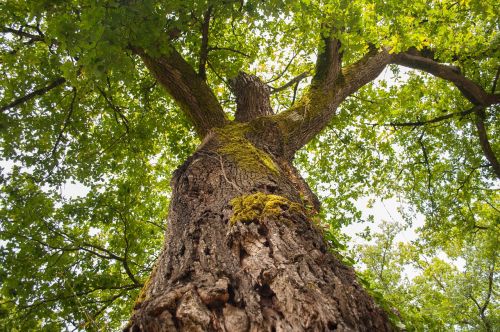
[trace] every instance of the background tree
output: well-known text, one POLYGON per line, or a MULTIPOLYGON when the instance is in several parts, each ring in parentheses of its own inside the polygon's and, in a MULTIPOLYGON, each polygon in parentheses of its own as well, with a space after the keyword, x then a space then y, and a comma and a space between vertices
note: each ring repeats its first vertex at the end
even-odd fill
MULTIPOLYGON (((3 75, 1 113, 2 154, 6 168, 2 171, 1 252, 1 323, 9 330, 115 329, 125 325, 140 289, 144 287, 135 310, 136 327, 146 322, 140 319, 160 287, 174 287, 156 271, 151 282, 145 282, 157 258, 177 274, 175 282, 202 285, 193 263, 201 257, 217 257, 211 280, 195 294, 182 288, 169 293, 186 308, 198 308, 208 321, 193 321, 188 311, 170 307, 161 319, 183 326, 231 326, 245 320, 239 311, 244 310, 250 325, 286 327, 294 318, 276 299, 297 288, 304 292, 295 298, 302 311, 301 323, 324 329, 386 323, 383 312, 361 322, 355 313, 373 305, 357 287, 352 273, 342 267, 326 250, 310 220, 328 227, 330 244, 339 243, 339 227, 362 219, 353 202, 362 196, 401 197, 415 209, 406 213, 410 223, 413 211, 423 213, 427 219, 421 234, 426 245, 440 248, 442 239, 476 233, 458 247, 464 252, 481 241, 492 244, 498 222, 498 101, 499 53, 498 10, 493 1, 220 1, 5 1, 1 5, 1 69, 3 75), (263 269, 262 255, 272 249, 287 260, 296 259, 284 273, 308 264, 312 282, 277 282, 275 273, 252 276, 263 269), (321 314, 345 302, 330 286, 345 287, 356 300, 327 319, 321 314), (68 197, 62 190, 73 182, 83 184, 89 191, 81 197, 68 197), (168 232, 174 232, 160 257, 168 200, 172 199, 168 232), (318 203, 290 162, 294 158, 310 186, 320 197, 323 209, 317 215, 318 203), (231 275, 243 261, 254 269, 242 278, 231 275), (394 75, 390 83, 383 79, 371 83, 388 67, 394 75), (198 175, 208 172, 202 185, 188 177, 200 166, 198 175), (198 212, 196 199, 204 199, 210 213, 198 212), (226 238, 205 242, 204 234, 227 234, 226 238), (325 283, 316 295, 317 275, 325 275, 325 283), (187 160, 174 176, 172 192, 168 183, 175 167, 187 160), (314 293, 317 304, 300 301, 314 293), (203 185, 218 182, 219 192, 203 185), (248 317, 249 308, 262 308, 248 317), (294 251, 278 249, 293 244, 294 251), (191 210, 201 216, 187 218, 191 210), (417 71, 401 71, 402 65, 417 71), (188 159, 203 139, 193 158, 188 159)), ((467 319, 480 319, 485 329, 493 320, 484 291, 469 289, 480 314, 467 319)), ((491 245, 489 255, 478 254, 476 263, 493 276, 497 245, 491 245)))
POLYGON ((364 281, 369 283, 376 296, 380 296, 397 308, 406 326, 412 330, 436 330, 493 331, 499 322, 499 310, 494 288, 498 281, 498 269, 496 265, 498 241, 497 236, 488 236, 482 232, 438 239, 441 245, 432 246, 419 239, 411 244, 394 241, 398 230, 397 224, 385 223, 381 233, 375 235, 376 240, 374 245, 362 245, 358 252, 365 269, 361 274, 364 281), (455 266, 458 261, 461 266, 455 266))

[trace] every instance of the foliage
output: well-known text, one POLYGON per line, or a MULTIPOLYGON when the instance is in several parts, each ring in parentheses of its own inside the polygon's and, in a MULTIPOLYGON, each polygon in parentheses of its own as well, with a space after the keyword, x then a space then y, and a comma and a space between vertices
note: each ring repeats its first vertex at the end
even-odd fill
MULTIPOLYGON (((441 237, 439 247, 424 243, 426 238, 420 231, 421 238, 411 243, 395 242, 395 237, 402 227, 396 223, 383 223, 382 232, 375 235, 375 240, 373 244, 359 245, 358 250, 361 264, 364 268, 361 277, 368 281, 373 289, 383 295, 383 299, 396 308, 408 331, 437 330, 451 330, 474 331, 481 330, 492 331, 499 323, 500 313, 494 287, 498 281, 497 250, 499 244, 497 236, 489 236, 484 233, 467 234, 461 237, 441 237)), ((489 225, 498 231, 498 224, 489 225)))
MULTIPOLYGON (((341 41, 343 63, 354 63, 372 47, 384 47, 395 53, 411 48, 432 52, 437 61, 451 64, 490 93, 497 92, 500 60, 499 8, 494 0, 387 1, 373 0, 274 0, 270 1, 118 0, 7 0, 0 3, 0 68, 3 78, 0 90, 1 193, 0 230, 0 326, 8 330, 117 330, 128 317, 133 301, 145 281, 161 245, 170 191, 168 182, 174 169, 191 153, 199 142, 188 119, 159 86, 129 46, 140 47, 153 56, 178 50, 192 67, 199 66, 203 20, 210 8, 212 16, 207 53, 207 81, 227 113, 234 114, 235 102, 227 83, 240 69, 256 74, 276 89, 302 73, 311 74, 318 48, 329 33, 341 41), (77 196, 66 193, 73 184, 81 189, 77 196)), ((489 292, 488 280, 498 278, 496 265, 499 213, 498 180, 478 141, 475 115, 468 100, 449 82, 426 74, 393 66, 372 84, 367 85, 344 102, 327 128, 297 154, 295 162, 321 199, 323 222, 329 224, 329 241, 342 248, 341 226, 365 221, 355 202, 364 196, 402 197, 413 210, 403 211, 406 225, 410 225, 417 211, 427 218, 418 242, 394 247, 394 230, 388 228, 373 247, 364 247, 362 261, 368 269, 364 274, 398 309, 406 324, 417 329, 485 328, 499 323, 494 290, 482 317, 479 313, 489 292), (410 264, 423 272, 412 280, 404 280, 404 270, 410 264), (462 270, 440 258, 439 253, 467 262, 462 270)), ((306 86, 307 78, 272 94, 273 109, 281 111, 296 103, 306 86)), ((500 152, 498 104, 485 108, 484 122, 493 152, 500 152)))

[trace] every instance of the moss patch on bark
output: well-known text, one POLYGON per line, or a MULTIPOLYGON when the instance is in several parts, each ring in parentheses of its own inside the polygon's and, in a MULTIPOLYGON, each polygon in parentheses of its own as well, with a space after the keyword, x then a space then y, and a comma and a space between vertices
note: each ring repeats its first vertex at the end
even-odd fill
POLYGON ((232 124, 222 128, 218 128, 214 130, 220 139, 219 140, 221 145, 218 151, 233 160, 238 166, 247 171, 260 172, 270 172, 275 174, 279 174, 279 168, 270 156, 269 154, 251 144, 245 137, 245 134, 249 131, 249 126, 246 124, 232 124))
POLYGON ((142 287, 136 299, 134 304, 134 308, 139 307, 142 303, 148 299, 147 292, 150 285, 152 281, 153 277, 156 272, 156 263, 151 273, 144 282, 142 287))
POLYGON ((233 215, 230 220, 231 225, 237 222, 251 222, 265 217, 280 216, 284 211, 304 213, 304 210, 301 204, 293 202, 282 196, 258 192, 253 194, 245 195, 234 198, 230 202, 233 208, 233 215))

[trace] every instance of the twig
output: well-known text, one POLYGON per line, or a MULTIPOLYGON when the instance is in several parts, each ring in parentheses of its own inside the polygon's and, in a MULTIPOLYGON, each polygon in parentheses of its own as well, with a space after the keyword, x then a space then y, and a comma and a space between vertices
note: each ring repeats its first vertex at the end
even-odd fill
POLYGON ((55 143, 51 152, 51 157, 53 158, 62 139, 65 131, 70 122, 72 114, 74 110, 74 105, 76 98, 77 94, 77 90, 73 87, 72 92, 73 90, 73 97, 71 101, 70 106, 62 126, 55 143))
POLYGON ((289 67, 295 58, 299 53, 294 53, 290 60, 285 67, 285 69, 274 78, 273 78, 268 81, 264 83, 268 84, 271 83, 279 79, 287 72, 289 67))
POLYGON ((285 84, 283 86, 275 88, 272 88, 271 94, 277 93, 286 89, 295 84, 301 83, 299 82, 310 75, 311 74, 307 71, 306 71, 295 77, 285 84))
POLYGON ((249 55, 243 52, 232 48, 224 47, 210 47, 209 46, 208 51, 224 51, 222 50, 233 52, 241 55, 245 57, 250 57, 249 55))
POLYGON ((428 124, 435 123, 458 116, 463 117, 467 115, 475 112, 478 110, 482 109, 482 106, 474 106, 473 108, 463 111, 450 113, 445 115, 434 118, 430 120, 423 121, 405 122, 393 122, 382 124, 376 123, 372 123, 368 125, 374 126, 378 126, 401 127, 415 127, 424 126, 428 124))

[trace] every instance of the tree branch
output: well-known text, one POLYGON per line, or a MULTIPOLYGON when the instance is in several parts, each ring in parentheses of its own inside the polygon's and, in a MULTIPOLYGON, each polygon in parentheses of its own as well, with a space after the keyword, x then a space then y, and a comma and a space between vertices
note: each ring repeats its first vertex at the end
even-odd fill
POLYGON ((428 194, 432 201, 432 173, 430 169, 430 165, 426 147, 425 146, 423 142, 423 138, 424 132, 423 130, 418 140, 418 142, 421 148, 422 154, 424 158, 424 164, 426 165, 427 175, 428 173, 427 182, 427 188, 428 194))
POLYGON ((199 59, 198 74, 203 80, 206 80, 206 67, 208 56, 209 50, 208 46, 209 30, 210 20, 213 7, 210 5, 204 15, 204 19, 201 27, 202 39, 201 43, 199 59))
POLYGON ((77 94, 77 92, 76 88, 73 88, 73 96, 66 116, 62 126, 55 143, 51 152, 52 159, 54 157, 58 147, 63 137, 65 131, 70 122, 72 114, 74 110, 74 106, 77 94))
POLYGON ((274 88, 270 88, 272 89, 271 94, 277 93, 282 91, 285 90, 293 85, 298 83, 302 80, 309 76, 311 74, 307 71, 306 71, 290 80, 290 81, 286 83, 280 87, 274 88))
POLYGON ((499 66, 496 73, 494 80, 492 84, 491 92, 493 95, 496 91, 497 83, 499 79, 500 75, 500 66, 499 66))
POLYGON ((325 39, 325 52, 317 59, 316 72, 310 87, 300 100, 289 109, 275 116, 287 143, 286 155, 291 158, 295 152, 303 146, 327 125, 335 114, 337 107, 345 98, 376 78, 390 61, 391 57, 387 50, 377 51, 371 50, 357 62, 344 69, 341 68, 341 55, 339 51, 339 43, 333 39, 325 39))
MULTIPOLYGON (((368 83, 376 79, 387 65, 391 63, 425 71, 437 77, 450 81, 476 106, 484 107, 500 102, 500 95, 486 92, 482 87, 466 77, 455 67, 439 63, 432 58, 432 52, 419 52, 413 49, 397 54, 390 54, 388 49, 377 50, 371 45, 367 54, 359 60, 346 68, 342 68, 342 55, 340 51, 340 43, 332 37, 323 38, 323 47, 316 64, 316 71, 310 87, 300 100, 288 110, 275 116, 277 122, 281 129, 287 143, 286 155, 291 158, 295 152, 303 146, 328 124, 342 101, 368 83)), ((495 169, 496 174, 498 162, 485 135, 484 122, 479 119, 476 123, 484 153, 495 169)), ((447 119, 459 114, 467 115, 478 110, 474 107, 470 110, 459 113, 453 113, 429 121, 403 124, 409 126, 418 126, 447 119)))
MULTIPOLYGON (((114 104, 110 97, 106 94, 104 90, 99 87, 97 87, 97 88, 99 92, 113 112, 119 116, 125 128, 127 135, 129 132, 129 122, 127 118, 118 106, 114 104)), ((115 115, 115 119, 117 123, 119 121, 118 120, 115 115)))
POLYGON ((245 57, 250 57, 249 55, 241 51, 235 49, 224 47, 210 47, 209 46, 208 51, 227 51, 239 54, 245 57))
POLYGON ((495 174, 500 180, 500 164, 490 144, 487 134, 486 127, 484 122, 485 116, 484 108, 481 108, 475 111, 475 124, 478 132, 479 140, 482 149, 485 156, 490 163, 493 168, 495 174))
POLYGON ((316 66, 315 74, 313 78, 313 84, 320 84, 330 86, 336 81, 338 77, 341 72, 342 62, 342 54, 340 51, 341 45, 340 41, 334 38, 330 37, 324 37, 322 40, 323 42, 320 48, 319 54, 317 59, 316 66))
POLYGON ((482 106, 474 106, 473 108, 466 110, 458 112, 454 112, 428 120, 423 121, 405 122, 399 122, 381 123, 383 124, 376 123, 372 123, 369 125, 375 126, 379 126, 402 127, 414 127, 425 126, 425 125, 439 122, 458 116, 463 117, 467 115, 475 112, 478 110, 482 109, 482 106))
MULTIPOLYGON (((484 107, 498 103, 500 103, 500 94, 494 94, 498 77, 498 70, 495 77, 492 90, 490 94, 477 84, 463 75, 457 67, 443 64, 436 61, 432 56, 432 52, 420 52, 414 49, 410 50, 399 54, 395 54, 392 58, 393 63, 420 70, 427 72, 435 76, 452 82, 471 103, 475 105, 472 109, 476 115, 475 123, 478 133, 480 144, 484 154, 487 159, 491 164, 497 177, 500 178, 500 164, 489 142, 484 121, 485 116, 484 107)), ((442 119, 436 120, 441 121, 442 119)))
POLYGON ((370 48, 369 52, 357 62, 345 68, 342 72, 345 83, 341 92, 342 101, 343 100, 371 81, 375 80, 390 62, 393 56, 389 53, 388 49, 383 49, 378 51, 374 48, 370 48))
POLYGON ((49 303, 72 298, 81 296, 88 295, 97 291, 104 290, 131 290, 136 289, 142 287, 141 283, 140 285, 130 284, 132 285, 115 286, 111 286, 107 287, 107 286, 98 287, 64 296, 51 298, 42 298, 37 302, 25 305, 20 305, 19 307, 24 310, 29 308, 38 307, 49 303))
POLYGON ((485 316, 485 313, 488 306, 491 300, 491 297, 493 293, 493 282, 495 270, 496 256, 495 256, 492 264, 488 272, 488 290, 483 305, 480 309, 480 313, 482 317, 486 324, 487 325, 489 325, 485 316))
POLYGON ((140 283, 132 272, 128 263, 128 256, 129 252, 130 244, 128 240, 128 223, 126 219, 120 211, 117 211, 118 213, 119 218, 122 222, 124 226, 123 235, 125 244, 124 253, 123 257, 124 257, 122 264, 127 275, 134 284, 139 285, 140 285, 140 283))
POLYGON ((29 38, 31 43, 32 42, 39 41, 44 41, 44 36, 42 35, 36 35, 22 31, 22 29, 17 30, 12 28, 7 27, 3 27, 0 31, 3 33, 10 33, 20 37, 29 38))
POLYGON ((424 56, 423 53, 413 49, 406 52, 395 54, 392 58, 392 63, 424 71, 429 73, 435 76, 452 82, 462 93, 467 99, 475 105, 484 105, 486 106, 500 102, 500 95, 488 93, 480 86, 460 73, 460 70, 456 67, 440 63, 431 58, 424 56))
POLYGON ((41 96, 53 89, 61 85, 66 82, 66 79, 62 77, 59 77, 48 85, 42 88, 40 88, 24 96, 19 98, 4 106, 0 107, 0 112, 3 112, 13 108, 34 98, 38 96, 41 96))
POLYGON ((271 83, 281 78, 288 70, 293 61, 296 57, 298 53, 294 53, 289 61, 282 72, 281 72, 275 77, 265 82, 267 84, 271 83))
MULTIPOLYGON (((372 47, 366 55, 355 63, 338 71, 341 61, 341 55, 337 50, 338 43, 333 39, 325 38, 325 51, 319 55, 313 80, 310 88, 300 101, 288 110, 276 116, 288 144, 287 154, 291 156, 327 125, 334 115, 339 104, 366 84, 374 80, 388 64, 392 63, 424 71, 453 83, 474 106, 470 110, 448 114, 431 120, 397 124, 398 123, 390 123, 394 126, 422 126, 426 124, 442 121, 457 115, 464 116, 471 113, 475 113, 486 106, 500 103, 500 95, 486 92, 482 87, 466 77, 455 67, 439 63, 432 58, 432 52, 419 52, 413 49, 397 54, 390 54, 388 49, 376 50, 372 47)), ((489 143, 483 121, 478 117, 476 124, 480 138, 481 146, 486 157, 490 162, 495 170, 495 174, 500 177, 500 165, 489 143)))
POLYGON ((171 48, 168 54, 157 57, 150 56, 145 50, 135 47, 131 47, 132 51, 136 54, 140 56, 151 73, 179 105, 190 120, 199 136, 203 137, 211 128, 223 126, 228 120, 213 92, 204 81, 175 49, 171 48))

